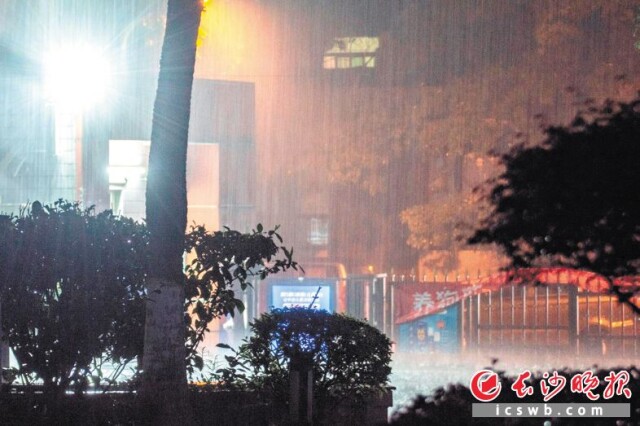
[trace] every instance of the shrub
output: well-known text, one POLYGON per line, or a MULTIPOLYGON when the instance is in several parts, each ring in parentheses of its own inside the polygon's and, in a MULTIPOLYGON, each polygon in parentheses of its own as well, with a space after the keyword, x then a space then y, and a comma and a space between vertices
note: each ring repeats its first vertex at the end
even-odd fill
POLYGON ((252 334, 231 356, 227 356, 228 368, 218 370, 221 379, 226 385, 259 391, 267 395, 276 403, 283 403, 288 400, 289 370, 293 359, 307 358, 311 362, 313 374, 313 390, 318 409, 345 398, 350 400, 367 397, 385 391, 391 371, 389 364, 391 359, 391 343, 385 335, 365 322, 340 314, 332 314, 325 311, 302 308, 284 308, 265 313, 251 325, 252 334))
POLYGON ((109 211, 97 214, 91 209, 83 209, 77 204, 59 201, 52 206, 42 206, 36 202, 30 212, 8 218, 2 226, 3 243, 0 247, 0 298, 2 305, 2 326, 6 340, 12 348, 18 362, 17 373, 27 381, 35 375, 43 380, 46 391, 60 392, 70 386, 80 393, 89 383, 93 364, 105 359, 124 364, 141 353, 143 332, 144 292, 143 286, 146 267, 146 250, 147 234, 144 227, 130 219, 116 217, 109 211))
MULTIPOLYGON (((145 280, 149 266, 148 234, 145 226, 130 219, 113 215, 110 210, 95 215, 93 208, 84 209, 78 204, 60 200, 51 206, 35 202, 30 211, 23 211, 19 216, 0 216, 0 298, 4 338, 13 350, 19 365, 14 373, 29 383, 35 378, 41 379, 48 394, 60 394, 70 387, 80 394, 91 384, 100 385, 111 384, 128 363, 142 355, 145 314, 145 280), (114 373, 109 377, 102 376, 104 362, 112 363, 114 373)), ((276 244, 282 240, 276 229, 266 231, 259 224, 254 232, 244 234, 228 229, 210 234, 203 226, 194 226, 185 239, 185 250, 193 253, 194 259, 185 269, 185 288, 186 359, 189 372, 202 368, 203 362, 197 350, 212 319, 244 308, 236 293, 247 288, 254 277, 264 278, 270 274, 298 266, 287 249, 276 244), (277 257, 282 251, 284 258, 277 257)))
POLYGON ((203 360, 198 351, 199 344, 203 341, 208 325, 213 319, 227 315, 233 316, 236 310, 241 312, 245 309, 242 302, 236 295, 238 291, 244 291, 255 278, 263 279, 270 275, 292 268, 299 269, 298 263, 292 260, 292 252, 283 246, 278 246, 276 242, 282 243, 282 239, 276 229, 265 231, 259 223, 257 229, 248 234, 228 229, 209 233, 203 226, 193 226, 186 238, 186 251, 193 256, 193 260, 185 269, 186 298, 185 305, 185 313, 187 326, 187 350, 188 372, 192 376, 195 371, 203 369, 203 360), (284 258, 277 257, 282 251, 284 258))

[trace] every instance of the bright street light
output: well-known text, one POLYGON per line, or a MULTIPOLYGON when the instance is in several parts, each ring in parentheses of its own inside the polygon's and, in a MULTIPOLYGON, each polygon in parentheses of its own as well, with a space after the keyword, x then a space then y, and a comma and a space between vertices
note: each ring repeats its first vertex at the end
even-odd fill
POLYGON ((109 62, 102 56, 100 51, 85 45, 80 45, 51 51, 44 57, 44 87, 46 97, 59 109, 79 112, 84 108, 96 104, 105 98, 110 80, 109 62))

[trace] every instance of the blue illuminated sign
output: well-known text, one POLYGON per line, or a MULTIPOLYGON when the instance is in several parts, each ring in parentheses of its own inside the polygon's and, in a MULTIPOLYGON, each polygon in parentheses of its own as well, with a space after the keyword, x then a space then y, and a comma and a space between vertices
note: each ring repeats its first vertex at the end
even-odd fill
POLYGON ((310 282, 305 281, 304 284, 298 282, 295 284, 273 283, 271 287, 270 301, 270 305, 275 308, 310 307, 314 309, 322 309, 330 312, 333 311, 333 290, 334 284, 326 281, 310 282))

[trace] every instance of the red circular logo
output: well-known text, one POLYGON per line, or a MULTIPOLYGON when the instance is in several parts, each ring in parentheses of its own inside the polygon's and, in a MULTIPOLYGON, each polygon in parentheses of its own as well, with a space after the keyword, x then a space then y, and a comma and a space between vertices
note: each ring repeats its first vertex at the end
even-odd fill
POLYGON ((481 370, 476 372, 470 383, 470 389, 474 397, 481 402, 489 402, 497 398, 501 390, 501 384, 499 380, 498 374, 490 370, 481 370))

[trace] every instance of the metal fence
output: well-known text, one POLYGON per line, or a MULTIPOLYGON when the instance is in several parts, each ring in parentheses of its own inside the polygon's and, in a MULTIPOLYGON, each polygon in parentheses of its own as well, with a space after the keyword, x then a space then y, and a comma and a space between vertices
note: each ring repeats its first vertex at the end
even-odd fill
POLYGON ((486 348, 499 346, 506 349, 555 351, 579 354, 591 353, 612 354, 627 356, 640 354, 640 319, 627 307, 619 303, 614 296, 585 292, 572 285, 548 285, 544 286, 522 285, 511 285, 498 290, 478 294, 462 301, 462 316, 464 347, 486 348))
MULTIPOLYGON (((459 303, 460 346, 465 350, 500 347, 507 351, 540 350, 579 354, 594 353, 633 356, 640 355, 640 318, 632 312, 630 308, 618 302, 615 296, 599 293, 591 293, 571 284, 558 284, 552 285, 506 285, 492 291, 483 291, 475 295, 462 299, 459 303)), ((419 280, 413 276, 390 276, 384 275, 348 277, 346 281, 347 295, 347 314, 364 319, 384 332, 394 341, 398 336, 398 327, 395 321, 396 289, 406 284, 421 284, 427 288, 437 282, 443 282, 465 286, 474 280, 467 275, 434 276, 432 281, 419 280)))

